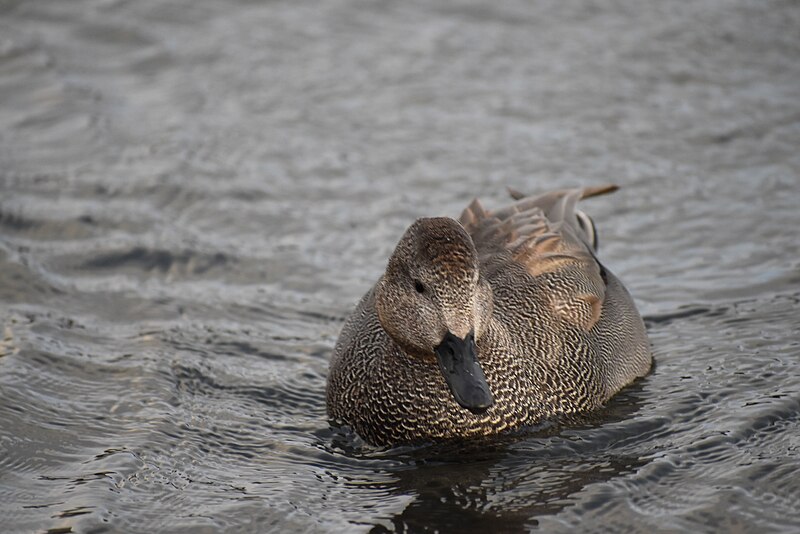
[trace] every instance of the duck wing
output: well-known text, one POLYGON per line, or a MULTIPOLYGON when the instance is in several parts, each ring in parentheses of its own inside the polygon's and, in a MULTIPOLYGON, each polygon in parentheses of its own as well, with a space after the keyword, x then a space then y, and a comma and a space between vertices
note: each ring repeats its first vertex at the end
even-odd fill
POLYGON ((460 222, 471 236, 480 256, 484 259, 503 256, 519 264, 534 278, 550 278, 549 300, 556 314, 569 323, 589 331, 599 319, 605 297, 605 272, 594 255, 595 231, 590 219, 576 208, 578 200, 616 191, 617 185, 551 191, 541 195, 527 197, 515 191, 510 191, 516 202, 499 210, 487 211, 476 198, 462 213, 460 222))

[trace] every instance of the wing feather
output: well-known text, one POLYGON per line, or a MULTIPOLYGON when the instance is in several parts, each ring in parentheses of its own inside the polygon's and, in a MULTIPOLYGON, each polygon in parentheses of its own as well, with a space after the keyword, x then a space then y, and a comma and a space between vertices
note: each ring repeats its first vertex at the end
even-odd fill
POLYGON ((576 205, 581 199, 612 192, 618 188, 614 185, 552 191, 538 196, 526 196, 515 190, 509 189, 510 194, 516 201, 508 206, 494 211, 487 211, 476 198, 462 213, 460 221, 472 238, 481 257, 507 254, 533 277, 553 276, 559 290, 550 292, 550 300, 555 312, 566 321, 587 330, 591 329, 600 317, 605 296, 605 284, 601 275, 601 268, 593 253, 592 238, 579 223, 576 205))

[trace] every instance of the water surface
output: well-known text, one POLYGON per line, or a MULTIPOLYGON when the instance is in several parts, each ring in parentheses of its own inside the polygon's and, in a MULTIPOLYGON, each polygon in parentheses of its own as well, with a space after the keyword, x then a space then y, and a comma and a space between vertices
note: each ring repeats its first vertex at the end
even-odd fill
POLYGON ((9 532, 425 531, 796 532, 800 527, 800 61, 800 6, 789 1, 606 2, 325 2, 169 2, 5 0, 0 5, 0 513, 9 532), (627 284, 647 322, 657 364, 652 374, 618 396, 603 410, 571 425, 553 424, 497 439, 458 446, 373 449, 345 431, 328 427, 323 393, 329 356, 345 316, 377 277, 400 234, 418 215, 456 215, 476 195, 490 208, 506 202, 506 184, 529 192, 612 181, 623 189, 584 205, 598 223, 603 261, 627 284))

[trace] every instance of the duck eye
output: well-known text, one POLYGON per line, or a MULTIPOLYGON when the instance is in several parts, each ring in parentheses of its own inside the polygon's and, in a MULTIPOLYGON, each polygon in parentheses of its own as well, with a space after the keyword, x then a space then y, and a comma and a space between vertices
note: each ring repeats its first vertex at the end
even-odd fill
POLYGON ((425 292, 425 287, 422 283, 421 281, 417 280, 414 281, 415 290, 419 293, 421 294, 425 292))

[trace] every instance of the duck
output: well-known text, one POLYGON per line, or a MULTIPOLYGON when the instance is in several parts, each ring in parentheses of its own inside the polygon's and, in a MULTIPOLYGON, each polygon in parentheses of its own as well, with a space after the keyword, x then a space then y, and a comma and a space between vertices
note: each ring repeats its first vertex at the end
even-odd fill
POLYGON ((652 365, 651 349, 642 318, 624 284, 597 258, 598 240, 594 220, 576 207, 580 200, 616 191, 616 184, 555 190, 530 197, 510 188, 512 203, 490 212, 475 198, 457 220, 449 217, 420 217, 405 231, 388 260, 384 274, 363 297, 345 321, 331 357, 326 388, 326 411, 333 425, 349 426, 370 445, 385 446, 489 436, 535 425, 552 418, 596 410, 624 387, 648 373, 652 365))

